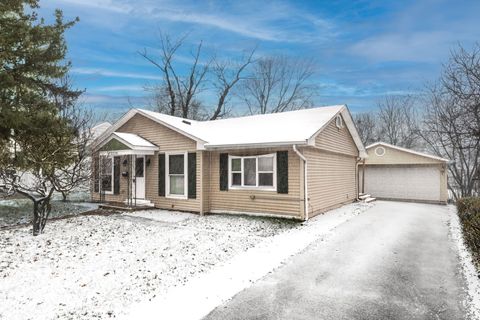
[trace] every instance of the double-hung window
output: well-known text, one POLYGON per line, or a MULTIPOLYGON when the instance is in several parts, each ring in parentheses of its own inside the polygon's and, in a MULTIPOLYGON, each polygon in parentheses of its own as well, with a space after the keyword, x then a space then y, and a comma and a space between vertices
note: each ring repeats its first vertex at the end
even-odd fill
POLYGON ((100 184, 101 182, 100 190, 105 192, 108 193, 112 193, 113 191, 113 157, 104 156, 100 156, 100 184))
POLYGON ((187 198, 187 153, 183 153, 175 154, 167 154, 166 164, 167 164, 166 170, 167 174, 166 176, 167 196, 172 197, 183 198, 187 198))
POLYGON ((250 156, 229 156, 229 185, 231 189, 240 188, 254 188, 272 190, 276 190, 276 154, 266 154, 268 155, 250 156))

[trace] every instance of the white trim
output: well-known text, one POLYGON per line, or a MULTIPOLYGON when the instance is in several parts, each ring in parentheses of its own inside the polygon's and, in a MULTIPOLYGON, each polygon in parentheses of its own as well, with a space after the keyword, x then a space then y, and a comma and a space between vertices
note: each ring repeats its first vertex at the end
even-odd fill
POLYGON ((141 156, 148 155, 154 155, 155 153, 155 151, 145 151, 125 150, 117 150, 115 151, 101 151, 100 150, 99 155, 113 155, 117 156, 130 155, 137 155, 141 156))
POLYGON ((276 153, 271 153, 269 154, 256 155, 248 156, 242 156, 228 155, 228 184, 229 190, 259 190, 277 192, 277 186, 276 175, 277 171, 276 164, 276 153), (258 167, 258 159, 264 157, 273 157, 273 162, 272 181, 273 186, 259 186, 259 173, 270 173, 270 171, 263 171, 259 172, 258 167), (244 185, 244 159, 256 159, 256 186, 244 185), (241 159, 241 171, 232 172, 232 168, 231 164, 233 159, 241 159), (241 177, 241 186, 236 185, 232 185, 232 173, 240 173, 241 177))
POLYGON ((210 210, 209 213, 216 214, 221 214, 242 215, 252 216, 265 217, 274 217, 288 219, 303 221, 300 215, 293 216, 291 215, 279 214, 260 212, 249 212, 230 210, 210 210))
POLYGON ((308 180, 307 167, 308 169, 307 162, 307 158, 301 153, 299 151, 296 146, 297 145, 293 145, 293 150, 304 162, 304 199, 305 197, 304 206, 305 204, 304 213, 304 219, 306 222, 309 218, 308 211, 309 206, 308 201, 308 180))
POLYGON ((166 186, 165 193, 165 197, 167 198, 176 199, 180 199, 184 200, 188 199, 188 153, 187 151, 181 152, 165 152, 165 180, 166 178, 165 185, 166 186), (184 157, 184 195, 180 195, 170 194, 170 185, 169 162, 169 157, 173 155, 183 155, 184 157))
POLYGON ((204 144, 205 150, 214 150, 221 149, 225 150, 234 149, 243 149, 264 148, 279 147, 290 146, 294 144, 299 145, 307 145, 309 140, 305 139, 307 140, 297 141, 286 141, 282 142, 262 143, 239 144, 230 144, 214 145, 204 144))
MULTIPOLYGON (((152 145, 153 146, 140 146, 134 145, 124 139, 115 132, 112 133, 112 134, 96 147, 96 149, 100 149, 113 139, 115 139, 127 146, 130 150, 128 151, 137 152, 150 152, 154 153, 154 152, 159 150, 158 146, 156 146, 147 140, 135 134, 138 137, 144 140, 152 145)), ((123 150, 111 150, 114 151, 125 151, 123 150)), ((135 154, 133 153, 127 153, 130 154, 135 154)))
POLYGON ((393 145, 383 142, 376 142, 366 147, 366 149, 369 149, 376 146, 380 145, 394 149, 405 152, 432 159, 437 160, 444 162, 449 162, 449 160, 444 158, 439 157, 423 153, 409 149, 404 148, 393 145))

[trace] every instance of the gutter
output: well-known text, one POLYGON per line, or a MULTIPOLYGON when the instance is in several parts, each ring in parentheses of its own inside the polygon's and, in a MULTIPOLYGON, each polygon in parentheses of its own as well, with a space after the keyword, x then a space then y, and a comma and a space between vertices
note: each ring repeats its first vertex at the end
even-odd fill
POLYGON ((304 161, 304 200, 305 200, 304 203, 305 207, 304 212, 305 210, 304 216, 305 214, 304 220, 307 221, 309 217, 308 216, 308 192, 307 185, 308 187, 307 180, 307 160, 304 155, 299 152, 296 145, 294 143, 293 147, 293 151, 304 161))

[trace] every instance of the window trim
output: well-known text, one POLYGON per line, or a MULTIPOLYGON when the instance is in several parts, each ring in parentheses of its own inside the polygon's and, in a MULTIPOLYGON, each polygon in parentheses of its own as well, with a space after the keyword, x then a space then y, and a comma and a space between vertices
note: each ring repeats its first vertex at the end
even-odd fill
POLYGON ((186 151, 184 152, 166 152, 165 155, 165 197, 167 198, 188 200, 188 152, 186 151), (170 181, 169 164, 169 160, 170 156, 174 156, 177 155, 183 155, 184 157, 184 195, 170 194, 170 181))
POLYGON ((252 190, 277 191, 277 180, 276 153, 269 153, 271 154, 266 154, 250 156, 242 156, 228 155, 228 183, 229 189, 236 190, 252 190), (252 158, 256 159, 256 186, 244 186, 244 159, 252 159, 252 158), (258 159, 264 157, 272 157, 273 165, 273 171, 263 171, 259 172, 259 168, 258 167, 259 163, 258 159), (259 186, 259 173, 272 173, 273 186, 259 186), (241 159, 241 171, 232 171, 232 159, 241 159), (241 173, 241 185, 232 185, 233 180, 232 177, 233 173, 241 173))
POLYGON ((114 155, 99 155, 99 173, 98 171, 99 179, 99 192, 97 193, 101 194, 102 192, 107 195, 113 195, 114 193, 114 155), (103 162, 105 158, 110 159, 111 163, 111 191, 103 190, 102 187, 102 181, 103 171, 102 173, 103 166, 103 162))

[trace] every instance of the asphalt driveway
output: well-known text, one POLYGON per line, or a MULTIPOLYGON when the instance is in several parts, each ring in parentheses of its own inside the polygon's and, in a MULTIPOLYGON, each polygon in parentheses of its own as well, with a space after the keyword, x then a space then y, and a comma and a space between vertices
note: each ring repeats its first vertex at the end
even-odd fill
POLYGON ((205 319, 369 319, 465 319, 463 281, 459 270, 457 254, 448 234, 448 210, 445 206, 394 202, 378 202, 373 208, 337 228, 334 234, 327 239, 317 241, 300 254, 293 257, 283 266, 237 295, 230 301, 212 311, 205 319))

